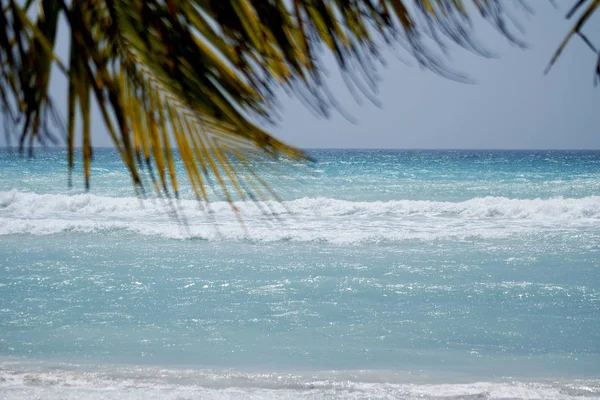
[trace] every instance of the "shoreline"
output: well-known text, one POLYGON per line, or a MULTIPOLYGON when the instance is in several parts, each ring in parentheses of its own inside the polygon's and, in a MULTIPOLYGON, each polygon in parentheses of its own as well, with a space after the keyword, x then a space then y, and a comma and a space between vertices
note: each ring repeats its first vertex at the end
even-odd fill
POLYGON ((466 382, 443 382, 408 380, 406 375, 388 371, 325 371, 300 374, 245 372, 230 369, 218 370, 168 368, 110 364, 99 366, 37 362, 8 362, 3 356, 0 360, 0 396, 4 399, 33 398, 59 398, 63 399, 94 398, 161 399, 204 398, 221 399, 246 398, 285 399, 342 398, 365 399, 373 398, 422 399, 515 399, 524 398, 563 399, 600 398, 600 379, 565 379, 523 380, 518 378, 489 380, 474 380, 466 382))
MULTIPOLYGON (((183 363, 161 363, 154 360, 149 363, 85 359, 69 360, 62 358, 31 358, 0 355, 0 374, 20 372, 25 373, 36 372, 75 372, 109 374, 120 372, 126 375, 133 372, 137 375, 148 376, 155 374, 165 377, 190 376, 203 377, 210 376, 225 379, 242 378, 246 380, 255 379, 259 380, 270 378, 337 380, 361 383, 410 384, 424 385, 486 383, 519 383, 536 382, 540 383, 580 381, 596 381, 600 386, 600 374, 574 374, 570 373, 538 374, 533 371, 529 374, 518 371, 512 374, 488 372, 488 373, 477 372, 459 365, 445 368, 432 368, 428 366, 424 368, 357 368, 339 369, 300 365, 294 366, 236 365, 214 365, 183 363)), ((533 357, 515 357, 509 363, 521 366, 523 359, 529 359, 533 357)), ((482 359, 475 367, 489 367, 489 360, 482 359)), ((585 362, 593 365, 596 360, 593 356, 585 362)))

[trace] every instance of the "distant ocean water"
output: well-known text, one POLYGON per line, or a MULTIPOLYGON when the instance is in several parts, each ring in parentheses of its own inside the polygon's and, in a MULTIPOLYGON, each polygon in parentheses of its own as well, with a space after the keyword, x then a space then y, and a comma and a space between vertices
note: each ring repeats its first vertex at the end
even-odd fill
POLYGON ((280 177, 264 172, 284 201, 255 204, 238 202, 245 228, 215 192, 210 215, 195 202, 190 188, 184 186, 179 207, 188 222, 186 227, 172 219, 161 201, 136 199, 128 176, 114 150, 96 150, 92 173, 92 191, 84 194, 80 171, 76 171, 73 189, 67 188, 65 151, 45 149, 29 160, 0 149, 0 399, 47 398, 53 399, 108 398, 147 399, 299 398, 540 399, 600 398, 600 151, 458 151, 310 150, 316 161, 309 174, 280 177), (265 216, 264 209, 278 216, 265 216))

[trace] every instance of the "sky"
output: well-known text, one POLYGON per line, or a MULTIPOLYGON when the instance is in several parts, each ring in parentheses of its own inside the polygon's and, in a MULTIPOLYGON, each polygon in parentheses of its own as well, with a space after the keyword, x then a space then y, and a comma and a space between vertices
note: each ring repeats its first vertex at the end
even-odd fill
MULTIPOLYGON (((525 50, 513 46, 487 23, 476 23, 476 36, 485 48, 497 54, 496 58, 486 59, 452 45, 450 67, 467 75, 477 83, 469 84, 452 81, 420 68, 402 49, 383 52, 387 65, 378 71, 382 79, 377 97, 382 105, 378 107, 366 100, 360 105, 356 104, 339 75, 332 59, 325 60, 327 70, 332 72, 328 84, 345 111, 358 122, 354 123, 335 112, 330 119, 318 119, 297 100, 282 93, 281 99, 284 109, 279 125, 269 130, 279 139, 302 148, 489 149, 600 149, 600 114, 599 110, 600 90, 592 84, 597 57, 578 37, 574 38, 550 73, 544 76, 544 69, 573 22, 564 20, 564 16, 572 1, 560 0, 556 9, 547 1, 534 0, 535 15, 518 14, 525 31, 521 36, 530 47, 525 50)), ((100 148, 112 145, 97 109, 93 116, 93 145, 100 148)), ((58 78, 51 83, 51 93, 60 109, 66 110, 67 89, 65 80, 58 78)), ((600 47, 600 16, 596 16, 584 30, 595 44, 600 47)), ((64 26, 59 33, 58 51, 66 52, 68 45, 68 32, 64 26)), ((5 144, 4 136, 0 134, 0 146, 5 144)))
MULTIPOLYGON (((348 112, 360 122, 355 125, 338 115, 328 120, 318 120, 296 100, 284 99, 285 111, 283 120, 274 133, 286 142, 305 148, 454 148, 469 149, 600 149, 600 89, 593 86, 593 75, 598 57, 576 36, 547 76, 543 72, 562 39, 572 26, 572 21, 565 21, 564 16, 571 1, 559 0, 557 10, 548 2, 535 0, 535 16, 520 18, 526 31, 522 36, 529 46, 526 51, 510 44, 491 27, 485 24, 476 24, 477 35, 486 48, 496 53, 499 58, 489 59, 479 57, 461 49, 453 49, 451 66, 467 74, 477 84, 463 84, 443 78, 429 71, 407 66, 390 54, 386 57, 389 65, 380 71, 383 80, 378 97, 383 105, 380 109, 368 102, 358 107, 340 79, 330 80, 332 90, 348 112)), ((600 18, 595 18, 584 31, 600 47, 600 18)))

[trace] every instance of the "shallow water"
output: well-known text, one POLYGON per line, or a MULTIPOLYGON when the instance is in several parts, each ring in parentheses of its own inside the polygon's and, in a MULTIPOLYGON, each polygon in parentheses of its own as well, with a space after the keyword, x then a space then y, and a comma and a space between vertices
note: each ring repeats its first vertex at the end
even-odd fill
POLYGON ((172 219, 159 201, 135 199, 128 176, 112 150, 97 151, 90 194, 83 193, 79 174, 72 189, 67 189, 65 155, 61 150, 41 150, 33 160, 1 154, 0 169, 0 357, 0 398, 101 398, 329 398, 600 398, 600 152, 360 151, 311 151, 317 161, 309 175, 267 176, 283 199, 283 203, 239 203, 246 230, 216 192, 210 216, 193 201, 190 189, 183 187, 180 213, 188 219, 186 228, 172 219), (265 208, 278 216, 266 216, 265 208))

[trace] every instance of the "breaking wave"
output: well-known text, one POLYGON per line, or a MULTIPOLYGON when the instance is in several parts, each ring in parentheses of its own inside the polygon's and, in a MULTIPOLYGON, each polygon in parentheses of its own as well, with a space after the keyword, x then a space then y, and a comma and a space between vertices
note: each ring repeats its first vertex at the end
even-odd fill
POLYGON ((596 380, 587 380, 532 382, 508 381, 502 382, 444 383, 409 383, 412 375, 402 376, 397 373, 385 371, 342 371, 316 372, 309 374, 269 373, 160 368, 135 366, 87 366, 64 364, 46 365, 42 363, 3 362, 0 371, 0 391, 5 399, 43 398, 52 399, 110 398, 115 399, 188 399, 196 398, 217 399, 245 399, 250 398, 273 399, 370 399, 374 398, 415 399, 589 399, 600 397, 600 382, 596 380))
POLYGON ((239 240, 244 239, 270 241, 280 240, 323 241, 338 243, 396 240, 503 236, 517 232, 529 232, 534 229, 597 227, 600 222, 600 195, 580 198, 520 199, 500 197, 475 198, 460 202, 448 202, 417 200, 406 200, 361 202, 324 198, 303 198, 279 203, 274 201, 234 203, 244 224, 240 224, 238 217, 227 202, 211 203, 208 208, 192 200, 178 202, 179 214, 185 217, 187 225, 179 223, 168 212, 170 207, 158 200, 141 200, 137 198, 104 197, 90 194, 80 195, 37 194, 13 190, 0 193, 0 235, 15 234, 53 234, 63 232, 92 232, 112 230, 124 230, 146 235, 158 235, 170 238, 198 238, 210 240, 239 240))

